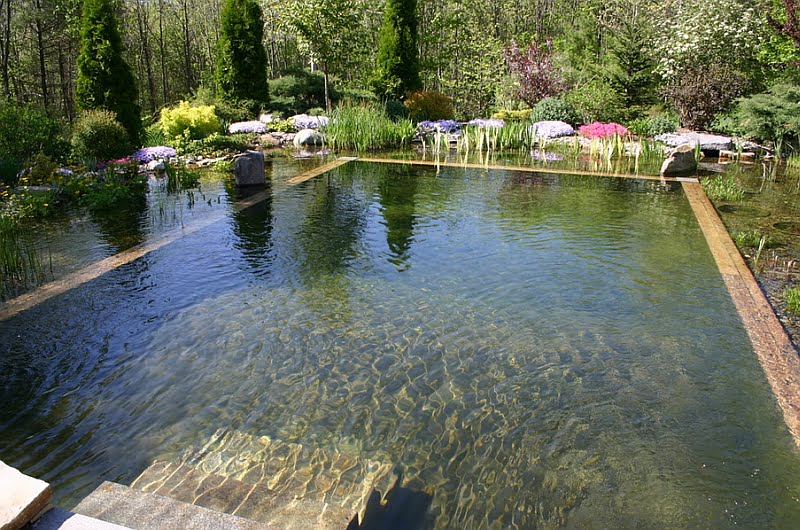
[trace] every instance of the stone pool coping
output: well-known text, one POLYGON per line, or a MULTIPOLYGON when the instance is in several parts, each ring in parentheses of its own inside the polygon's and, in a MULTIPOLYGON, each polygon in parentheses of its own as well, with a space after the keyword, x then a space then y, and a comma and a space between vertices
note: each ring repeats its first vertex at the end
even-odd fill
POLYGON ((775 397, 783 413, 784 419, 796 445, 800 448, 800 391, 800 357, 789 337, 745 261, 742 257, 712 204, 699 184, 695 182, 682 182, 682 186, 718 267, 775 397))
MULTIPOLYGON (((800 405, 794 398, 800 395, 800 358, 791 341, 723 224, 696 178, 691 178, 638 175, 547 168, 374 158, 341 157, 285 181, 290 187, 312 179, 342 165, 355 160, 374 163, 430 166, 579 175, 680 182, 703 233, 772 390, 783 413, 785 421, 797 447, 800 448, 800 405)), ((129 263, 177 240, 221 220, 225 216, 215 216, 187 227, 176 228, 155 240, 116 254, 55 281, 45 284, 35 290, 8 301, 0 307, 0 323, 47 300, 99 277, 107 272, 129 263)), ((266 200, 272 195, 272 191, 263 191, 235 203, 234 207, 240 211, 266 200)))

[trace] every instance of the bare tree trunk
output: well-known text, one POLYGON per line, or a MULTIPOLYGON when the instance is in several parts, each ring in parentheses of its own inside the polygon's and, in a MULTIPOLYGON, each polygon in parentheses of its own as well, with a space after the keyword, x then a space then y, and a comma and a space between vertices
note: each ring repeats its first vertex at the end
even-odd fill
POLYGON ((149 38, 149 30, 146 18, 146 9, 141 2, 137 1, 137 23, 141 42, 141 46, 148 85, 148 96, 150 111, 155 113, 156 107, 156 94, 155 81, 153 75, 150 49, 149 38))
POLYGON ((12 0, 3 0, 0 4, 0 12, 5 6, 5 12, 3 34, 2 44, 0 47, 0 67, 2 70, 2 79, 5 98, 10 101, 11 97, 9 70, 9 62, 11 43, 11 27, 12 5, 12 0))
POLYGON ((163 100, 163 104, 168 104, 168 86, 166 70, 165 53, 165 47, 163 23, 164 11, 164 4, 163 0, 159 0, 159 45, 160 59, 163 100))
POLYGON ((36 36, 37 50, 39 63, 40 77, 40 85, 43 103, 45 109, 49 109, 49 99, 47 79, 46 62, 44 40, 44 30, 41 17, 42 9, 40 0, 36 0, 36 4, 37 12, 34 24, 34 29, 36 36))
POLYGON ((58 50, 59 76, 62 99, 63 110, 67 117, 71 122, 74 118, 74 108, 70 83, 67 60, 64 54, 63 47, 59 45, 58 50))
POLYGON ((189 19, 188 0, 183 0, 182 3, 183 16, 182 21, 182 27, 184 35, 184 64, 186 80, 186 90, 187 94, 190 93, 194 86, 193 66, 191 59, 191 37, 189 23, 189 19))

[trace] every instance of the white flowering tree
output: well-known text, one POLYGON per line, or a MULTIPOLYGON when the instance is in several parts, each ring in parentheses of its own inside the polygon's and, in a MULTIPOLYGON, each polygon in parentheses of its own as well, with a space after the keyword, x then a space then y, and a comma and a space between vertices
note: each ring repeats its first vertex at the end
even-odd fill
POLYGON ((683 0, 664 2, 655 45, 658 61, 656 72, 667 81, 679 76, 684 68, 690 65, 716 65, 729 66, 738 70, 747 69, 755 60, 759 47, 765 38, 766 23, 754 3, 737 0, 683 0))

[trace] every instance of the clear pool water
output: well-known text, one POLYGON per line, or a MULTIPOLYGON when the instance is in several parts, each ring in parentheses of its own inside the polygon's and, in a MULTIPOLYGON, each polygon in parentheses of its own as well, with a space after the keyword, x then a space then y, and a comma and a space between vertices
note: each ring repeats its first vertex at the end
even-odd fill
MULTIPOLYGON (((238 213, 224 185, 204 184, 211 200, 190 215, 221 215, 220 221, 0 324, 0 459, 53 483, 59 501, 69 507, 105 479, 129 484, 155 457, 178 455, 223 427, 333 451, 344 448, 403 469, 406 486, 432 494, 431 518, 437 528, 783 528, 800 526, 800 459, 687 201, 678 185, 639 180, 441 168, 351 163, 293 188, 276 179, 272 198, 238 213)), ((74 239, 72 256, 96 255, 150 239, 159 202, 152 198, 140 215, 113 240, 97 236, 98 222, 74 239)))

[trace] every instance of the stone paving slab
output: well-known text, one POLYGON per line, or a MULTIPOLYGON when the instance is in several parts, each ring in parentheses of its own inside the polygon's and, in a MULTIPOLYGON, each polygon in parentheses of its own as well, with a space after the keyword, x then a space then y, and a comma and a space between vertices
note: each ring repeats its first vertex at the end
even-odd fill
POLYGON ((26 475, 0 461, 0 518, 0 530, 16 530, 28 523, 49 507, 52 497, 51 487, 45 482, 26 475))
POLYGON ((67 511, 59 508, 54 508, 45 513, 37 522, 30 526, 32 530, 130 530, 129 528, 67 511))

